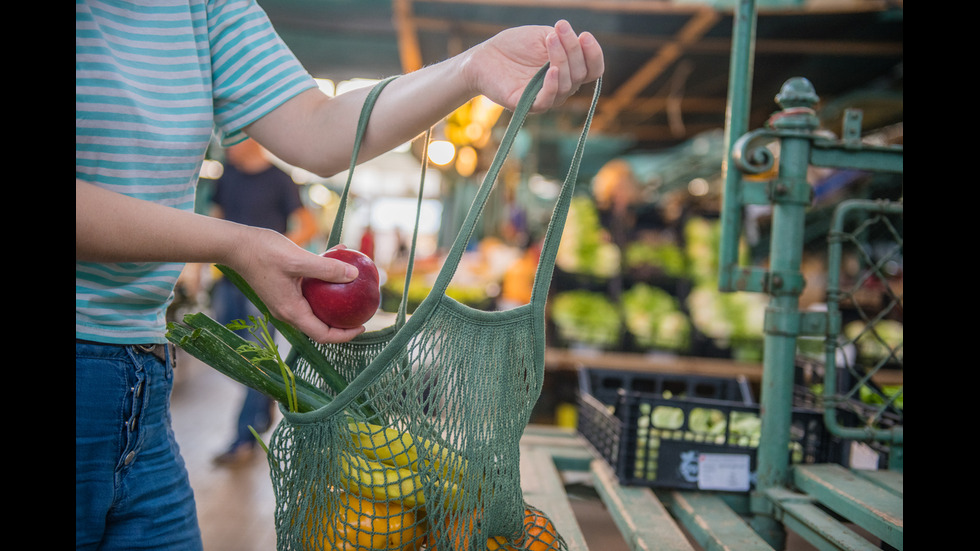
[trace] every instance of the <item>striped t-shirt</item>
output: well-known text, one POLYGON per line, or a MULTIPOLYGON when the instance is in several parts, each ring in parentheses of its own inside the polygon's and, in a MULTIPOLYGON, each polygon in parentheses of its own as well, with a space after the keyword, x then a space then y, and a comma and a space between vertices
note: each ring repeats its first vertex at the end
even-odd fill
MULTIPOLYGON (((150 0, 130 2, 76 0, 76 178, 116 192, 186 210, 193 210, 196 184, 205 152, 215 130, 225 146, 243 139, 242 129, 301 91, 317 86, 275 32, 263 11, 251 0, 150 0)), ((105 263, 76 262, 76 339, 123 344, 165 342, 165 316, 182 263, 105 263)))

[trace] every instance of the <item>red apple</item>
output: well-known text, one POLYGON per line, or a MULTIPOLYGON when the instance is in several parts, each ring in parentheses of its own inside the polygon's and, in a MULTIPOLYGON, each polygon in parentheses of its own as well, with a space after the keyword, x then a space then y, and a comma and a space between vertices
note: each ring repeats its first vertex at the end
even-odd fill
POLYGON ((320 256, 336 259, 355 266, 359 271, 356 279, 347 283, 334 283, 314 278, 303 278, 301 285, 302 293, 309 303, 315 315, 322 321, 332 327, 347 329, 361 326, 375 314, 380 305, 380 294, 379 273, 375 264, 368 256, 354 249, 334 248, 325 252, 320 256))

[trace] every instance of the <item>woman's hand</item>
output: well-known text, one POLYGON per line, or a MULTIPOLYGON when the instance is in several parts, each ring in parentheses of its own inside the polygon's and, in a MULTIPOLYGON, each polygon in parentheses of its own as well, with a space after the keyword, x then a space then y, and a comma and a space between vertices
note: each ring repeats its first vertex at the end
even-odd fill
POLYGON ((551 62, 542 87, 532 107, 532 112, 541 112, 561 104, 583 84, 596 80, 604 72, 604 61, 601 48, 593 36, 587 32, 577 35, 567 21, 561 20, 554 27, 540 26, 526 26, 507 29, 472 49, 464 66, 464 76, 474 91, 509 109, 515 108, 528 81, 546 63, 551 62))
POLYGON ((316 317, 301 290, 301 280, 305 277, 313 277, 336 283, 352 281, 357 275, 357 269, 352 265, 306 251, 275 231, 252 228, 248 247, 242 247, 228 265, 237 271, 252 287, 269 309, 272 316, 288 323, 317 342, 346 342, 363 332, 366 328, 342 329, 328 326, 316 317))

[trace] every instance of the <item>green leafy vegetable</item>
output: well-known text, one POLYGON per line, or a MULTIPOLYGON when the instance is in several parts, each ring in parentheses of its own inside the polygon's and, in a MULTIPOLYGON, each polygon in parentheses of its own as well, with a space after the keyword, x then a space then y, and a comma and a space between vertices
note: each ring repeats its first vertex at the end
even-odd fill
POLYGON ((702 284, 695 287, 688 296, 687 301, 693 324, 705 335, 726 347, 733 341, 760 340, 763 338, 765 311, 768 305, 768 296, 758 293, 739 292, 735 293, 722 293, 713 284, 702 284))
POLYGON ((682 351, 689 349, 691 339, 691 324, 686 314, 682 312, 676 299, 664 290, 644 283, 639 283, 630 288, 621 295, 621 306, 626 326, 639 345, 667 350, 682 351))
POLYGON ((584 196, 577 196, 572 199, 556 258, 556 265, 566 272, 608 278, 620 274, 621 253, 618 247, 609 241, 608 234, 601 226, 597 209, 591 198, 584 196))
POLYGON ((664 429, 678 429, 683 426, 684 418, 684 412, 681 408, 666 406, 656 406, 651 413, 650 418, 654 427, 664 429))
POLYGON ((282 404, 293 404, 294 411, 305 412, 317 410, 330 402, 330 397, 317 387, 301 379, 295 379, 288 385, 280 366, 266 351, 257 350, 255 344, 248 341, 230 329, 202 313, 185 315, 182 323, 170 322, 166 338, 196 358, 235 381, 254 389, 282 404))
POLYGON ((251 353, 255 359, 273 361, 278 365, 284 381, 287 387, 287 407, 289 411, 296 411, 296 384, 293 372, 279 354, 278 347, 270 333, 266 319, 262 317, 249 316, 249 324, 242 320, 234 320, 225 326, 233 331, 244 329, 258 339, 264 346, 250 342, 240 345, 238 351, 244 353, 251 353))
POLYGON ((687 259, 683 250, 674 243, 650 243, 643 241, 635 241, 626 246, 624 254, 624 263, 626 267, 635 269, 647 267, 660 269, 665 274, 670 276, 679 277, 686 275, 687 271, 687 259))
POLYGON ((688 427, 693 431, 713 435, 724 434, 727 423, 726 418, 724 413, 718 409, 697 407, 690 410, 688 418, 688 427))
POLYGON ((568 341, 599 346, 613 346, 620 341, 621 322, 618 307, 603 294, 585 290, 578 289, 555 294, 551 302, 551 316, 560 335, 568 341))

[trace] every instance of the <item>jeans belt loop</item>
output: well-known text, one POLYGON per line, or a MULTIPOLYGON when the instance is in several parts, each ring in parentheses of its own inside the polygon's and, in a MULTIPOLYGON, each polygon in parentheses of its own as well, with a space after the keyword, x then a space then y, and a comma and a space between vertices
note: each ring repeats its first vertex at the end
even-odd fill
MULTIPOLYGON (((167 349, 171 344, 161 344, 151 343, 149 344, 140 344, 134 345, 136 349, 142 352, 151 354, 159 359, 166 364, 167 358, 167 349)), ((174 357, 172 353, 170 357, 174 357)))

